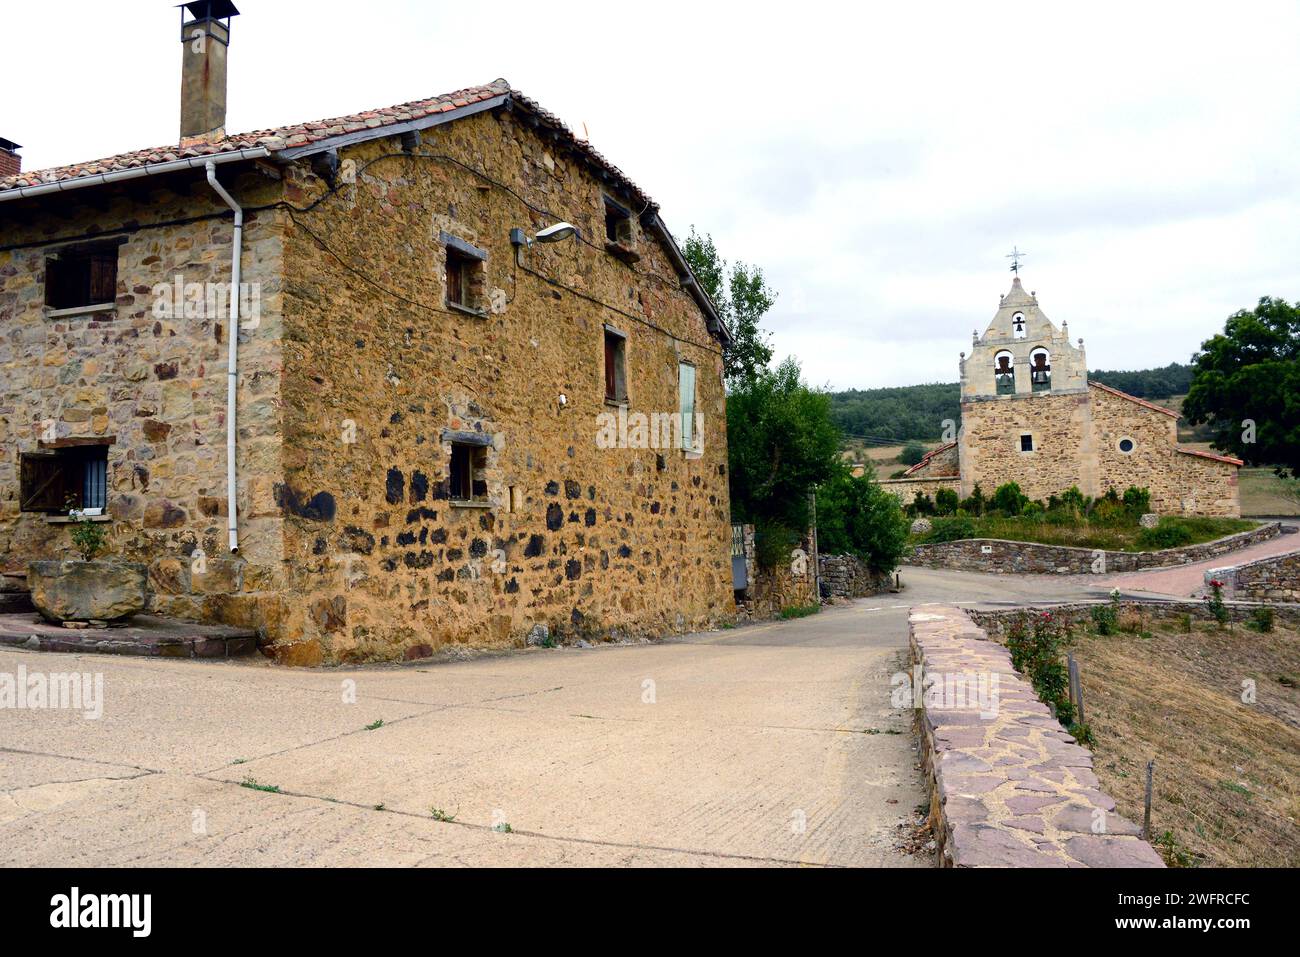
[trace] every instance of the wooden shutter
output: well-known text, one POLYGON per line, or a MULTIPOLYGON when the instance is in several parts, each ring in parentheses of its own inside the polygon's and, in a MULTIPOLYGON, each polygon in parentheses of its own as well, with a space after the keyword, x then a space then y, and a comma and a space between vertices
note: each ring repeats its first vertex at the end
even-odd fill
POLYGON ((618 338, 607 331, 604 338, 604 355, 605 389, 606 399, 613 401, 618 399, 616 367, 618 348, 618 338))
POLYGON ((114 302, 116 298, 116 290, 117 248, 110 250, 97 251, 89 255, 89 285, 87 306, 114 302))
POLYGON ((464 305, 464 267, 462 262, 456 257, 449 253, 447 265, 447 298, 449 303, 464 305))
POLYGON ((63 460, 57 455, 34 453, 22 453, 20 459, 20 510, 27 512, 61 512, 67 507, 63 460))

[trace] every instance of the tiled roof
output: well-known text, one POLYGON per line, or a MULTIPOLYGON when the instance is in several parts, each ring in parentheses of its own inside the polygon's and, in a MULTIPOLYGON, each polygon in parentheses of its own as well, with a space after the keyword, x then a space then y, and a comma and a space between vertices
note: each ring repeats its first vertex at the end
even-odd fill
POLYGON ((616 167, 584 141, 577 138, 559 118, 541 108, 535 101, 513 90, 507 81, 499 79, 489 84, 469 88, 435 97, 349 115, 239 134, 208 142, 195 141, 134 151, 91 161, 41 170, 25 171, 13 176, 0 178, 0 191, 60 182, 87 176, 260 147, 276 152, 310 145, 335 137, 383 128, 453 111, 505 95, 517 106, 536 117, 541 124, 555 131, 568 145, 610 176, 644 205, 654 206, 650 199, 616 167))
MULTIPOLYGON (((919 463, 907 470, 903 475, 910 476, 929 465, 932 459, 940 453, 953 449, 958 445, 955 441, 927 452, 919 463)), ((951 477, 949 476, 934 476, 937 477, 951 477)))
POLYGON ((1103 391, 1115 396, 1129 401, 1149 409, 1172 417, 1176 419, 1180 418, 1180 414, 1174 411, 1133 396, 1116 389, 1097 382, 1088 382, 1089 386, 1103 391))
POLYGON ((1187 448, 1179 446, 1176 450, 1183 454, 1207 459, 1240 467, 1244 466, 1244 461, 1233 457, 1219 455, 1207 452, 1187 448))

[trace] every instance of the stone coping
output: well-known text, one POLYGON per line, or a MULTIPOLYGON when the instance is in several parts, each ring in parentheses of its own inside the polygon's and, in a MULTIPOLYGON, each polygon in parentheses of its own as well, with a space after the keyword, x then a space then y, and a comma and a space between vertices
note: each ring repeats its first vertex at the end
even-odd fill
POLYGON ((917 709, 923 763, 931 793, 930 819, 943 867, 1159 868, 1165 865, 1134 824, 1115 813, 1115 801, 1100 790, 1090 752, 1076 743, 1012 666, 1008 650, 993 641, 962 610, 950 606, 913 609, 910 620, 914 696, 919 676, 921 702, 917 709), (951 693, 959 676, 968 676, 967 687, 979 684, 983 694, 966 696, 926 694, 929 680, 940 679, 951 693))
POLYGON ((102 654, 154 657, 222 659, 254 654, 258 648, 257 633, 252 630, 219 625, 206 625, 142 615, 138 615, 126 626, 97 628, 69 628, 48 623, 37 614, 0 614, 0 645, 35 651, 102 654))
POLYGON ((935 567, 1008 574, 1093 574, 1098 559, 1104 557, 1106 574, 1182 566, 1196 563, 1241 550, 1274 539, 1283 533, 1283 525, 1272 521, 1250 530, 1209 542, 1150 552, 1129 552, 997 539, 963 539, 951 542, 916 544, 904 559, 906 564, 923 567, 935 567))

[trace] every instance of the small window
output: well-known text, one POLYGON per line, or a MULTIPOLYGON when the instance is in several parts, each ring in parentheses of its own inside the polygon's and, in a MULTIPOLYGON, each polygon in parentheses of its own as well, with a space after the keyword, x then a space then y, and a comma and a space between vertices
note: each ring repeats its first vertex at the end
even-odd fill
POLYGON ((620 403, 626 402, 628 397, 626 378, 626 337, 618 331, 606 326, 604 334, 604 362, 605 396, 607 401, 620 403))
POLYGON ((486 252, 458 238, 442 232, 440 236, 446 251, 446 302, 449 307, 479 314, 483 314, 486 297, 486 252))
POLYGON ((452 501, 467 502, 478 502, 485 501, 487 496, 486 480, 484 476, 486 465, 486 447, 462 442, 452 442, 449 475, 449 495, 452 501))
POLYGON ((1032 434, 1022 434, 1020 437, 1020 450, 1024 453, 1031 453, 1035 451, 1034 444, 1034 440, 1032 434))
POLYGON ((102 513, 107 503, 107 444, 95 444, 22 454, 20 468, 20 510, 24 512, 38 512, 50 514, 63 514, 73 509, 102 513))
POLYGON ((58 251, 46 258, 45 304, 52 309, 60 310, 112 304, 116 301, 118 244, 70 248, 58 251))
POLYGON ((1118 447, 1120 452, 1126 455, 1130 454, 1135 450, 1136 444, 1131 438, 1124 438, 1120 440, 1118 447))
POLYGON ((632 240, 632 233, 631 212, 606 197, 605 202, 605 231, 607 242, 625 246, 631 245, 632 240))
POLYGON ((698 440, 702 437, 695 435, 696 385, 696 366, 682 361, 679 365, 679 404, 681 420, 681 435, 682 449, 696 452, 698 440))

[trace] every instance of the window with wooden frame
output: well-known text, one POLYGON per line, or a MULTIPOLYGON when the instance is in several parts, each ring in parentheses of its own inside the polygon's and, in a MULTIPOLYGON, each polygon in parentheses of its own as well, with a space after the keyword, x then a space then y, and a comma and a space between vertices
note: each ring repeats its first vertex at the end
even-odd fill
POLYGON ((117 295, 117 266, 120 241, 65 247, 48 254, 45 264, 45 305, 52 310, 62 310, 114 305, 117 295))
POLYGON ((604 332, 604 364, 605 398, 607 402, 625 403, 628 398, 626 372, 626 335, 612 327, 606 326, 604 332))
POLYGON ((53 514, 64 514, 73 509, 101 515, 107 504, 107 457, 109 444, 99 442, 20 454, 20 511, 53 514))
POLYGON ((696 409, 696 367, 691 363, 679 361, 679 405, 681 420, 681 434, 682 448, 689 452, 698 451, 700 437, 695 432, 696 409))
POLYGON ((454 502, 484 502, 487 498, 487 487, 484 472, 486 468, 486 447, 465 442, 452 441, 449 471, 449 497, 454 502))
POLYGON ((604 200, 605 216, 605 233, 607 242, 623 245, 630 245, 632 241, 632 219, 631 212, 607 196, 604 200))
POLYGON ((456 237, 443 232, 440 237, 445 247, 446 303, 449 308, 479 315, 483 315, 486 296, 486 252, 456 237))

